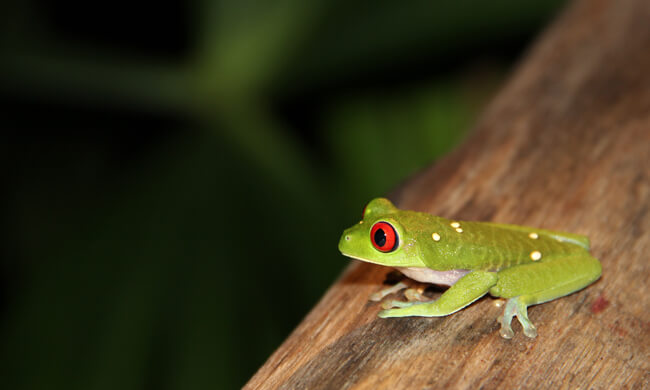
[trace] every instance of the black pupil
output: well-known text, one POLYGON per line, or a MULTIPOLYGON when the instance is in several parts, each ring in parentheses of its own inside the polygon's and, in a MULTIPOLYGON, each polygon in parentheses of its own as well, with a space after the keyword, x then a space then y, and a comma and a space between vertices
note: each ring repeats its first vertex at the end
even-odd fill
POLYGON ((386 243, 386 235, 383 229, 379 228, 381 229, 377 229, 374 235, 374 239, 376 244, 380 247, 383 247, 386 243))

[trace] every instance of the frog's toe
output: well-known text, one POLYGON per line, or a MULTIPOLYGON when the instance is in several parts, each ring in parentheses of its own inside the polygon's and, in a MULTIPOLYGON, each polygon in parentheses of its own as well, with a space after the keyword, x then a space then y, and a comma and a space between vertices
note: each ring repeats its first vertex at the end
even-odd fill
POLYGON ((383 318, 393 317, 394 315, 395 309, 387 309, 383 310, 378 313, 378 317, 383 318))
POLYGON ((535 326, 531 323, 530 322, 529 326, 525 326, 524 329, 524 333, 527 337, 531 338, 535 338, 537 335, 537 331, 535 326))
POLYGON ((400 282, 390 287, 372 294, 369 298, 369 300, 377 302, 382 300, 382 299, 388 295, 392 294, 408 287, 405 283, 401 282, 400 282))
POLYGON ((537 336, 537 332, 536 328, 533 324, 529 319, 527 313, 527 306, 522 296, 516 299, 516 315, 518 320, 522 326, 524 333, 524 335, 530 338, 534 338, 537 336))
POLYGON ((394 300, 390 300, 392 301, 386 301, 382 303, 381 307, 386 310, 394 308, 401 308, 410 306, 414 303, 410 302, 405 302, 394 300))
POLYGON ((514 337, 514 333, 511 327, 511 323, 512 319, 515 315, 516 307, 515 303, 513 299, 509 299, 506 303, 503 316, 499 317, 497 321, 499 322, 501 326, 500 330, 500 334, 502 338, 510 339, 514 337))
POLYGON ((388 301, 382 303, 383 310, 379 312, 378 316, 382 318, 393 317, 402 317, 412 315, 410 312, 414 306, 418 306, 422 304, 422 302, 412 302, 392 301, 388 301))
POLYGON ((408 288, 404 293, 405 296, 408 301, 425 301, 430 300, 416 289, 412 288, 408 288))
POLYGON ((501 328, 499 332, 501 336, 502 337, 506 339, 510 339, 514 337, 514 332, 511 327, 506 327, 508 328, 501 328))
POLYGON ((512 317, 506 320, 504 315, 504 317, 499 317, 498 320, 501 326, 499 333, 500 333, 501 337, 508 339, 510 339, 514 337, 514 332, 512 329, 510 324, 511 322, 512 317))

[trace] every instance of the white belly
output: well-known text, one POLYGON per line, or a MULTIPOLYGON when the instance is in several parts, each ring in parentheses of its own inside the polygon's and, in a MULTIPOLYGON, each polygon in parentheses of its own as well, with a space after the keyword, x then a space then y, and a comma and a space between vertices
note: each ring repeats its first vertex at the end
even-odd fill
POLYGON ((396 267, 396 269, 408 277, 419 282, 451 286, 468 273, 471 271, 467 270, 459 270, 437 271, 424 267, 396 267))

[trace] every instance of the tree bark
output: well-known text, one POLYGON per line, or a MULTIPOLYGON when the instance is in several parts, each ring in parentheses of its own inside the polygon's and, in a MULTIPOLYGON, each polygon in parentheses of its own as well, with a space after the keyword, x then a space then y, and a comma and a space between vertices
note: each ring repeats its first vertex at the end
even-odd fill
POLYGON ((376 265, 353 262, 306 318, 251 379, 245 388, 370 388, 650 388, 650 301, 646 294, 650 270, 650 2, 646 0, 580 0, 568 7, 541 37, 477 123, 466 143, 433 165, 408 180, 389 197, 401 208, 413 209, 460 220, 478 220, 517 224, 584 234, 592 240, 591 253, 601 261, 604 270, 599 282, 564 298, 529 308, 529 317, 539 330, 537 339, 525 338, 518 323, 513 322, 515 337, 509 341, 500 337, 496 320, 502 313, 494 298, 485 297, 453 315, 437 318, 378 318, 379 304, 367 301, 370 294, 381 289, 389 269, 376 265))

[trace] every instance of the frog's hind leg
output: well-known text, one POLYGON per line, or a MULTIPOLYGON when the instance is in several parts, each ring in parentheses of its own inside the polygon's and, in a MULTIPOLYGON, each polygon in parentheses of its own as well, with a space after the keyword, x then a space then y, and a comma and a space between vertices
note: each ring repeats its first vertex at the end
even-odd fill
POLYGON ((501 326, 500 335, 505 338, 512 338, 514 334, 511 327, 512 318, 516 315, 524 330, 525 335, 532 338, 536 337, 536 328, 529 319, 527 313, 527 307, 533 305, 546 302, 572 293, 587 286, 599 278, 601 273, 601 264, 586 252, 582 254, 577 254, 570 257, 561 257, 537 263, 531 263, 506 269, 499 272, 497 284, 489 290, 492 296, 508 298, 503 317, 499 318, 501 326))

